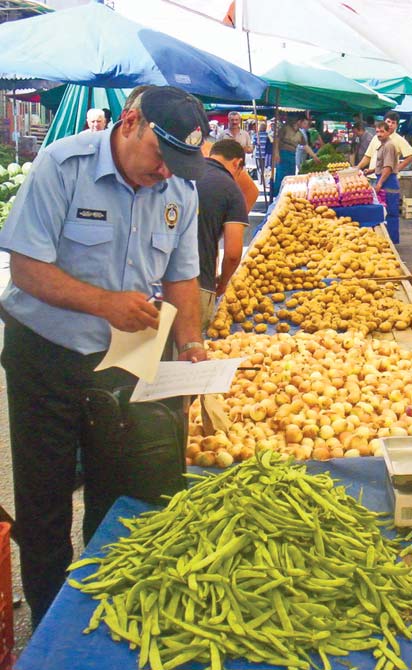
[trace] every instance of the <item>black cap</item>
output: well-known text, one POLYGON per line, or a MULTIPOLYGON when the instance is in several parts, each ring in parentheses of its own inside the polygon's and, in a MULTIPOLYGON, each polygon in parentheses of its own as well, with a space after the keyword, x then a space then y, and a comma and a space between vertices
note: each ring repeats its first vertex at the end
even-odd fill
POLYGON ((195 180, 202 176, 206 163, 200 148, 209 133, 209 123, 208 118, 200 102, 195 97, 179 88, 169 86, 159 87, 152 86, 142 93, 141 106, 143 114, 153 131, 157 136, 164 161, 171 172, 178 177, 195 180))

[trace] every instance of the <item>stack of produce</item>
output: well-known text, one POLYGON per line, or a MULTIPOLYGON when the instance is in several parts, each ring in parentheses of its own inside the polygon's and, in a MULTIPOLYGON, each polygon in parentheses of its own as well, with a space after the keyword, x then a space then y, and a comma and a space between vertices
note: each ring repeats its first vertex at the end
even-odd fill
POLYGON ((300 169, 300 174, 304 174, 320 172, 327 170, 330 163, 340 163, 345 162, 345 157, 342 153, 338 152, 332 144, 326 144, 320 148, 317 154, 318 161, 311 159, 304 161, 300 169))
POLYGON ((337 184, 330 173, 326 173, 324 174, 310 177, 308 181, 308 193, 307 198, 314 206, 323 205, 327 205, 328 207, 339 206, 339 193, 337 184))
POLYGON ((282 183, 282 195, 290 195, 297 198, 306 198, 307 192, 307 180, 308 180, 306 175, 297 175, 295 176, 285 177, 282 183))
POLYGON ((373 196, 374 192, 366 176, 361 173, 357 174, 339 174, 339 181, 340 199, 342 206, 349 206, 367 204, 373 203, 373 196))
POLYGON ((218 398, 231 423, 227 431, 205 436, 198 400, 192 407, 190 419, 187 455, 192 463, 202 465, 225 464, 226 454, 236 461, 250 458, 257 450, 270 449, 301 459, 381 455, 379 437, 412 435, 412 419, 405 411, 412 402, 412 352, 402 349, 392 340, 366 339, 363 334, 353 331, 339 334, 330 329, 312 334, 300 332, 294 335, 280 334, 272 336, 236 333, 223 340, 209 342, 210 357, 215 358, 247 356, 241 367, 257 369, 238 369, 229 393, 218 398))
POLYGON ((9 213, 16 194, 24 180, 30 169, 32 164, 29 161, 20 167, 17 163, 11 163, 5 168, 0 165, 0 228, 1 228, 9 213))
MULTIPOLYGON (((247 253, 218 306, 216 314, 207 335, 212 338, 226 337, 229 333, 233 323, 240 323, 245 330, 255 329, 262 333, 266 331, 266 324, 277 324, 278 320, 272 303, 282 302, 285 298, 285 291, 320 288, 325 286, 324 279, 335 278, 347 279, 360 278, 391 278, 403 276, 400 264, 386 239, 369 228, 361 228, 348 217, 337 218, 335 212, 325 206, 314 207, 306 200, 284 196, 280 204, 247 253), (249 317, 255 316, 260 315, 254 326, 249 317)), ((289 331, 288 324, 279 324, 280 332, 289 331)))
POLYGON ((207 476, 192 488, 174 495, 165 510, 145 514, 138 518, 120 520, 131 533, 111 545, 103 557, 84 559, 71 566, 73 570, 96 564, 97 570, 79 582, 71 577, 68 584, 99 600, 85 633, 89 633, 102 625, 108 628, 113 640, 127 642, 132 650, 139 648, 139 669, 148 666, 153 670, 171 670, 183 664, 198 661, 215 670, 222 670, 227 659, 245 658, 252 662, 309 670, 319 662, 325 670, 331 669, 331 656, 348 656, 350 651, 370 650, 378 661, 375 670, 392 667, 406 670, 396 634, 412 639, 411 627, 407 625, 412 597, 412 571, 404 562, 397 562, 398 555, 412 553, 412 546, 401 550, 399 542, 388 539, 381 533, 379 515, 364 507, 326 474, 309 475, 304 467, 281 462, 269 451, 216 477, 207 476))
POLYGON ((342 162, 332 162, 328 163, 327 168, 329 172, 333 173, 333 174, 341 171, 351 167, 349 162, 345 161, 340 161, 342 162))
POLYGON ((366 334, 374 331, 389 332, 393 329, 398 330, 404 330, 412 325, 412 305, 399 300, 394 297, 396 288, 392 282, 379 283, 374 280, 361 279, 359 280, 344 280, 322 289, 314 290, 310 292, 296 292, 285 304, 286 309, 277 312, 277 317, 289 320, 307 332, 313 332, 327 328, 343 331, 356 328, 366 334))

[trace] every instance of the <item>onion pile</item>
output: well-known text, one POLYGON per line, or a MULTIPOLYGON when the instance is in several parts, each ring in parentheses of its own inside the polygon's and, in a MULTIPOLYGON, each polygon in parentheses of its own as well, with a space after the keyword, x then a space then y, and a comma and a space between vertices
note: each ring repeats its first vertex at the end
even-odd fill
POLYGON ((238 370, 229 393, 218 397, 232 424, 227 432, 217 431, 214 435, 204 436, 199 401, 192 404, 187 452, 188 463, 204 466, 217 465, 223 468, 235 461, 245 460, 261 450, 270 449, 288 455, 292 454, 298 459, 325 459, 341 457, 381 455, 379 437, 412 435, 412 417, 407 415, 406 408, 412 404, 412 352, 399 347, 395 341, 367 339, 360 332, 350 331, 340 334, 332 330, 325 330, 312 334, 300 332, 294 336, 283 334, 271 336, 237 332, 223 340, 209 342, 210 356, 216 358, 247 356, 244 367, 257 367, 259 370, 238 370))

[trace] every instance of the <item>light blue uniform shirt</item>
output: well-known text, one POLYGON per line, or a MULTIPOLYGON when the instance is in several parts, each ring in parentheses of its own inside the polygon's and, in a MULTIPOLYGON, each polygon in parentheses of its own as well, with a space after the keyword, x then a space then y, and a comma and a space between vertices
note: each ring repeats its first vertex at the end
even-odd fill
MULTIPOLYGON (((0 234, 0 247, 7 251, 14 251, 40 261, 52 263, 79 280, 113 291, 138 290, 150 296, 161 280, 174 281, 191 279, 199 275, 197 228, 198 197, 192 182, 174 177, 151 188, 143 187, 135 192, 123 179, 114 164, 110 147, 110 130, 92 133, 88 131, 55 142, 40 153, 19 192, 6 223, 0 234)), ((105 350, 110 344, 110 328, 108 322, 92 315, 50 306, 18 288, 10 281, 1 298, 2 305, 10 315, 40 335, 55 343, 85 354, 105 350)))

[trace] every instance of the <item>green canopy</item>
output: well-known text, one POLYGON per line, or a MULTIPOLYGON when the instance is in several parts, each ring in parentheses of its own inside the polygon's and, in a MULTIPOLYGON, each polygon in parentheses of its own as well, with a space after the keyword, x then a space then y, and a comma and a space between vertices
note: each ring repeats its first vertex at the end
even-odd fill
POLYGON ((390 61, 378 60, 371 58, 363 58, 345 54, 338 56, 334 54, 320 57, 319 62, 322 66, 334 69, 344 75, 362 83, 366 83, 376 91, 395 98, 412 94, 412 71, 407 70, 399 64, 390 61))
POLYGON ((339 111, 352 111, 365 110, 376 112, 392 108, 396 105, 395 101, 333 70, 296 65, 283 60, 261 77, 270 83, 265 93, 264 101, 284 107, 298 108, 324 112, 339 111))
POLYGON ((86 116, 88 108, 107 108, 111 111, 113 121, 118 119, 125 102, 129 89, 118 89, 92 88, 70 84, 63 87, 58 87, 42 94, 42 103, 45 96, 49 101, 48 107, 54 98, 62 94, 61 100, 53 121, 43 143, 43 147, 60 138, 78 133, 83 130, 86 122, 86 116))

